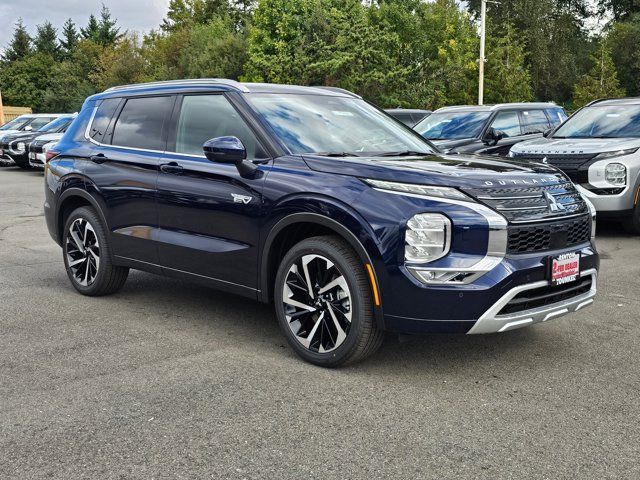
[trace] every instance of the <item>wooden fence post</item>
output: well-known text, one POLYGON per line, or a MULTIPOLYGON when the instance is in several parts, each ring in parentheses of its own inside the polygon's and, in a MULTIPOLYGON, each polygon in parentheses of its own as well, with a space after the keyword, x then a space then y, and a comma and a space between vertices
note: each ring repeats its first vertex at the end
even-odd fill
POLYGON ((2 125, 5 123, 5 119, 3 106, 2 97, 2 93, 0 90, 0 125, 2 125))

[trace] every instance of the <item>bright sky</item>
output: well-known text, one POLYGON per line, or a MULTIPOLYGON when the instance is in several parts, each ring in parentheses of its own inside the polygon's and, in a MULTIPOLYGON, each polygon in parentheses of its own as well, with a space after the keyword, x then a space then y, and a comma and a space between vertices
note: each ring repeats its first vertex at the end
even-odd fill
POLYGON ((35 25, 48 19, 60 32, 65 19, 70 18, 80 27, 86 25, 89 15, 93 13, 98 16, 103 3, 111 10, 113 18, 117 19, 120 26, 124 29, 142 32, 146 32, 158 26, 164 17, 170 0, 26 0, 0 0, 0 51, 4 48, 11 39, 15 23, 21 16, 31 35, 35 34, 35 25))

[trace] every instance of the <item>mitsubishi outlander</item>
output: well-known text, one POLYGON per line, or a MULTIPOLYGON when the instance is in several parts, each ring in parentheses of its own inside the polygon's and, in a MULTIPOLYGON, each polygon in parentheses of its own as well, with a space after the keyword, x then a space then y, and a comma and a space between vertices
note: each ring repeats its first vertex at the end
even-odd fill
POLYGON ((130 268, 196 281, 273 305, 278 321, 292 348, 306 361, 328 367, 358 361, 377 350, 385 330, 409 334, 440 332, 478 334, 501 332, 548 321, 591 305, 595 297, 599 257, 592 240, 594 211, 563 173, 548 165, 461 155, 443 155, 421 136, 353 93, 341 89, 242 83, 227 80, 203 79, 116 87, 88 98, 75 121, 48 157, 45 167, 45 216, 51 236, 61 246, 68 279, 79 293, 91 296, 111 294, 123 287, 130 268))

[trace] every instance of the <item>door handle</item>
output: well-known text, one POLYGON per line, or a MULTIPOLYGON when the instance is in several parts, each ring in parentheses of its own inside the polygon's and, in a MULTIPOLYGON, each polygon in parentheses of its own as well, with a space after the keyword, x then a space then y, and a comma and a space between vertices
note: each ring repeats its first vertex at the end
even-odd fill
POLYGON ((101 154, 94 155, 90 157, 90 160, 95 163, 100 164, 101 164, 109 160, 104 154, 100 153, 101 154))
POLYGON ((161 164, 160 166, 160 170, 165 173, 169 173, 178 174, 182 172, 183 171, 183 167, 177 163, 175 162, 169 162, 171 163, 161 164))

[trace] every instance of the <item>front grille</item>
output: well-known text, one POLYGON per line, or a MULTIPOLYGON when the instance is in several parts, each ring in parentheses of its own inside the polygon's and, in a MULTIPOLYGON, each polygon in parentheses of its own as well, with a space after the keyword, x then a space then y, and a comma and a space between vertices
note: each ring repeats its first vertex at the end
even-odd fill
POLYGON ((39 140, 41 141, 36 141, 32 142, 29 146, 29 151, 33 153, 43 153, 43 146, 50 141, 39 140))
POLYGON ((515 153, 514 158, 518 160, 533 161, 540 162, 544 161, 548 164, 556 167, 563 171, 573 182, 579 183, 583 183, 580 177, 580 167, 590 162, 597 154, 551 154, 515 153))
POLYGON ((494 188, 486 188, 467 189, 466 192, 500 213, 511 223, 522 223, 546 220, 588 213, 588 207, 580 194, 571 182, 563 182, 552 185, 546 185, 494 188))
POLYGON ((547 286, 525 291, 518 294, 506 304, 498 314, 498 316, 512 314, 531 309, 547 306, 588 293, 591 289, 592 285, 592 276, 588 276, 566 284, 555 286, 547 286))
POLYGON ((508 238, 507 251, 511 254, 530 253, 561 249, 590 241, 591 229, 590 215, 584 215, 579 217, 566 220, 562 220, 539 224, 510 226, 508 230, 508 238))

